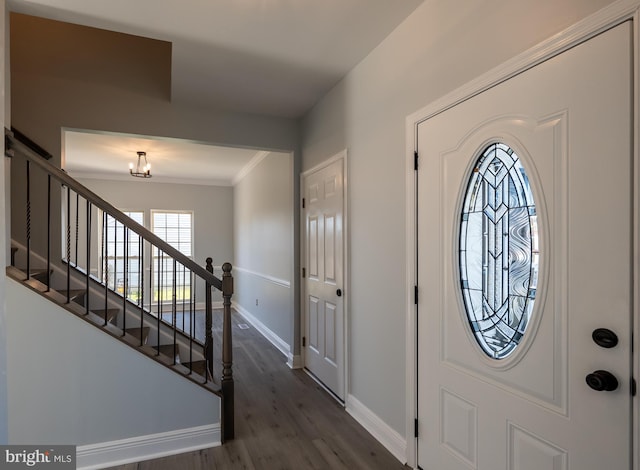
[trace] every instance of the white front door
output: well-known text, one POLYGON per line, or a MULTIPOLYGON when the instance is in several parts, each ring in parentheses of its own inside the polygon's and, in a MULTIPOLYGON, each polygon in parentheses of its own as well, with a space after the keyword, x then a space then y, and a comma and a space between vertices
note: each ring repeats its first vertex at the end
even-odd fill
POLYGON ((304 174, 303 187, 305 202, 304 216, 305 224, 305 254, 306 276, 304 284, 304 310, 305 330, 304 337, 305 367, 339 398, 344 401, 344 308, 343 281, 343 203, 344 199, 343 168, 344 160, 340 158, 317 170, 304 174))
POLYGON ((631 366, 633 229, 632 76, 631 25, 629 21, 520 74, 417 125, 419 157, 418 269, 420 297, 418 307, 418 464, 424 470, 625 470, 631 468, 632 428, 631 366), (595 342, 592 332, 603 327, 616 334, 619 342, 613 347, 603 347, 595 342))

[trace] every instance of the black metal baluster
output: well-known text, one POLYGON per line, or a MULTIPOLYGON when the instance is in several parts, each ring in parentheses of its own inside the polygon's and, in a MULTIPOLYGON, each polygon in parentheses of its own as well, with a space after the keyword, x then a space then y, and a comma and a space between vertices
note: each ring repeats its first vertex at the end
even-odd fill
MULTIPOLYGON (((139 267, 139 283, 140 289, 139 293, 140 311, 140 331, 142 331, 144 323, 144 239, 139 235, 139 254, 140 258, 139 267)), ((143 346, 142 336, 141 334, 140 341, 140 346, 143 346)))
POLYGON ((76 209, 75 232, 75 266, 78 267, 78 250, 79 228, 79 193, 76 192, 76 209))
POLYGON ((47 176, 47 263, 46 267, 47 271, 46 275, 47 283, 47 292, 51 291, 50 290, 51 282, 51 176, 49 173, 47 176))
MULTIPOLYGON (((205 296, 205 311, 206 315, 205 322, 205 357, 206 361, 205 380, 206 380, 208 372, 213 378, 213 348, 212 325, 212 286, 208 281, 205 284, 206 289, 205 296)), ((206 260, 206 270, 211 273, 213 273, 212 257, 208 257, 206 260)))
POLYGON ((29 280, 31 272, 30 268, 31 246, 31 210, 30 187, 30 163, 27 159, 26 166, 26 233, 26 245, 27 250, 26 259, 26 272, 27 280, 29 280))
POLYGON ((162 285, 163 285, 162 279, 163 275, 163 252, 159 250, 158 255, 158 275, 159 273, 158 282, 158 301, 157 324, 157 355, 159 355, 160 335, 161 322, 162 312, 162 301, 163 297, 162 293, 163 289, 162 285))
POLYGON ((70 303, 70 268, 71 246, 71 228, 70 213, 71 209, 70 204, 70 188, 71 187, 67 186, 67 212, 66 217, 67 227, 67 245, 66 249, 67 273, 67 281, 66 279, 67 287, 67 295, 66 304, 70 303))
MULTIPOLYGON (((154 277, 158 274, 153 269, 153 260, 154 258, 153 253, 154 247, 150 241, 149 243, 149 250, 150 255, 149 264, 149 269, 150 273, 149 278, 149 298, 150 296, 149 305, 149 312, 152 313, 153 307, 153 303, 154 289, 153 290, 154 277)), ((141 345, 143 344, 141 338, 141 345)))
POLYGON ((108 260, 109 258, 108 231, 108 214, 105 212, 103 212, 103 228, 104 262, 104 272, 103 274, 105 290, 104 293, 104 325, 106 326, 108 322, 108 292, 109 270, 108 260))
POLYGON ((177 284, 177 262, 174 257, 173 262, 173 282, 172 311, 173 333, 173 364, 176 363, 175 359, 176 355, 177 327, 177 300, 176 296, 177 284))
POLYGON ((129 231, 127 227, 123 224, 123 255, 124 259, 123 274, 123 330, 126 330, 126 321, 127 317, 126 310, 127 305, 128 269, 128 241, 129 231))
POLYGON ((183 265, 182 272, 183 270, 182 283, 182 331, 185 332, 185 308, 186 286, 186 266, 183 265))
MULTIPOLYGON (((85 310, 85 314, 89 314, 90 294, 90 268, 91 264, 90 260, 91 242, 91 203, 86 199, 86 228, 87 232, 86 237, 86 285, 85 304, 86 308, 85 310)), ((78 264, 76 258, 76 266, 78 264)), ((77 240, 76 245, 77 247, 77 240)))
POLYGON ((193 373, 193 345, 195 333, 195 312, 196 286, 194 273, 190 269, 190 280, 192 288, 191 297, 189 302, 190 314, 190 357, 189 361, 190 365, 190 370, 189 374, 193 373))
POLYGON ((114 223, 114 265, 113 276, 114 282, 113 291, 117 293, 118 275, 118 250, 117 243, 118 221, 113 217, 114 223))

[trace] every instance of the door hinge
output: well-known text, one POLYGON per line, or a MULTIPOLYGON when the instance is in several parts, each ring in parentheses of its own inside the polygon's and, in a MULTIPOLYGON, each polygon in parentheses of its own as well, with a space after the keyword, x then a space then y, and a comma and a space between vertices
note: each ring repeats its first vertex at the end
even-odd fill
POLYGON ((306 203, 305 198, 303 198, 302 201, 302 207, 304 210, 306 203))
POLYGON ((417 171, 418 169, 419 158, 418 153, 417 151, 414 151, 414 170, 417 171))
POLYGON ((417 417, 414 421, 414 437, 417 438, 419 437, 418 424, 418 420, 417 417))
POLYGON ((306 268, 303 267, 302 270, 302 278, 306 278, 306 268))
POLYGON ((636 385, 636 381, 634 377, 632 377, 630 383, 631 395, 634 396, 636 395, 636 389, 637 389, 636 385))
POLYGON ((306 337, 303 336, 302 339, 302 347, 306 347, 306 337))
POLYGON ((414 301, 415 305, 418 305, 418 285, 414 286, 414 301))

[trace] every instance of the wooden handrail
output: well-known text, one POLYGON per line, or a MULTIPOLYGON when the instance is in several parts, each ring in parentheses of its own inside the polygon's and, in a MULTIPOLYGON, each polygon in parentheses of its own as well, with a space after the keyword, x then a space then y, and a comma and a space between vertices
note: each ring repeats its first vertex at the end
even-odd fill
POLYGON ((105 212, 131 230, 179 262, 217 289, 222 291, 222 280, 217 277, 143 226, 134 221, 112 205, 69 176, 66 172, 49 163, 23 143, 17 140, 11 131, 5 128, 5 152, 10 158, 12 154, 6 151, 17 151, 29 161, 39 167, 84 198, 92 204, 105 212))

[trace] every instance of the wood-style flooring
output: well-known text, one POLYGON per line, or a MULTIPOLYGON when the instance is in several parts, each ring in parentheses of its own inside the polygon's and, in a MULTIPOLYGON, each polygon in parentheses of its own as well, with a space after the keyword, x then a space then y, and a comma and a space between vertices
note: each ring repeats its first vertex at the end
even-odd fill
MULTIPOLYGON (((390 470, 406 468, 349 415, 341 405, 301 370, 292 370, 287 367, 284 356, 252 327, 241 329, 238 325, 247 323, 235 311, 233 319, 235 398, 236 412, 235 439, 217 447, 153 460, 113 467, 113 470, 186 470, 215 469, 293 469, 297 470, 314 469, 373 469, 390 470)), ((218 321, 214 321, 214 331, 219 325, 218 321)))

